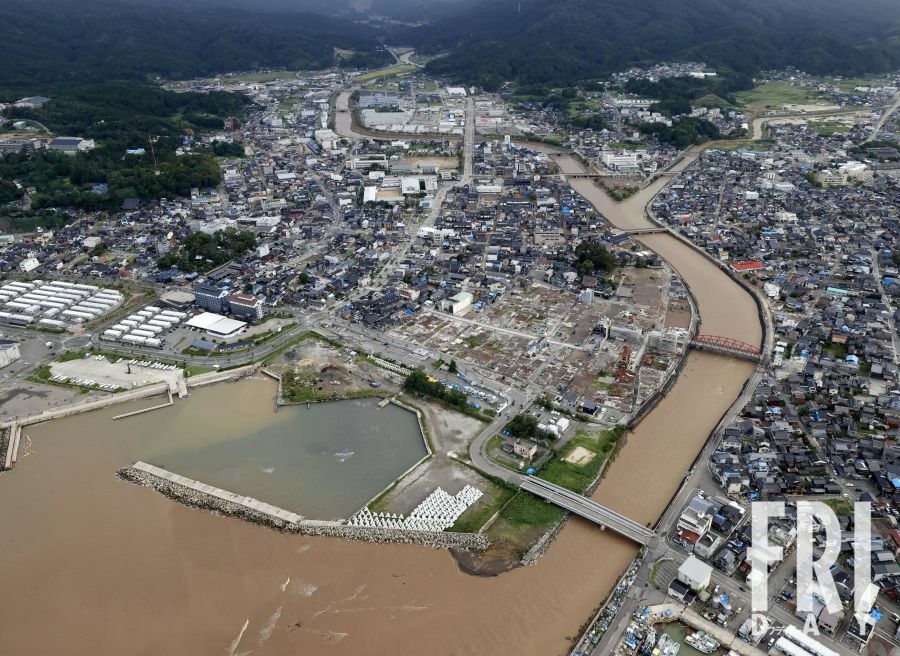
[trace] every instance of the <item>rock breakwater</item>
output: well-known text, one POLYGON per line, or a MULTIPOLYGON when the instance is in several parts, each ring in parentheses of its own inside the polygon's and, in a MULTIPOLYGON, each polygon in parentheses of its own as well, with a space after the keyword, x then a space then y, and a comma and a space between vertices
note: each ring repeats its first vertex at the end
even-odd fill
POLYGON ((297 516, 295 520, 287 517, 294 514, 281 511, 281 516, 261 510, 248 502, 240 502, 241 497, 234 495, 235 500, 224 499, 222 494, 212 494, 197 487, 210 487, 198 482, 196 487, 189 484, 182 484, 147 470, 143 462, 117 470, 118 479, 150 488, 181 504, 255 523, 284 532, 310 536, 333 537, 376 543, 391 543, 418 544, 440 549, 460 548, 479 552, 491 546, 489 540, 483 535, 470 533, 436 532, 347 526, 339 522, 310 520, 297 516))

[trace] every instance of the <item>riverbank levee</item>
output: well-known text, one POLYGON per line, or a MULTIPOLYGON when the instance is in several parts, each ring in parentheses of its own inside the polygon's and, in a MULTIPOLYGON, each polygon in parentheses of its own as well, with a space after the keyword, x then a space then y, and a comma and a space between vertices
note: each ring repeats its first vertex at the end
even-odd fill
MULTIPOLYGON (((389 544, 375 548, 354 542, 285 534, 186 508, 138 486, 124 486, 111 475, 124 464, 138 460, 142 441, 158 439, 160 421, 177 413, 181 425, 248 432, 272 418, 272 382, 250 381, 194 391, 190 400, 169 410, 112 422, 124 409, 106 409, 29 427, 36 453, 3 478, 0 512, 15 527, 0 554, 0 575, 16 600, 0 620, 10 653, 80 653, 129 652, 134 644, 153 645, 155 650, 181 655, 227 648, 246 624, 245 638, 256 654, 431 653, 435 654, 560 653, 635 556, 636 545, 576 518, 569 521, 537 564, 493 578, 462 576, 449 554, 413 545, 389 544), (47 611, 47 598, 65 604, 66 612, 47 611)), ((656 522, 712 431, 741 392, 754 367, 744 361, 692 351, 671 390, 627 438, 592 499, 643 524, 656 522)), ((761 334, 753 298, 709 261, 668 235, 663 255, 683 277, 697 301, 703 331, 758 343, 761 334)), ((597 208, 613 223, 640 220, 657 183, 616 209, 597 208)))

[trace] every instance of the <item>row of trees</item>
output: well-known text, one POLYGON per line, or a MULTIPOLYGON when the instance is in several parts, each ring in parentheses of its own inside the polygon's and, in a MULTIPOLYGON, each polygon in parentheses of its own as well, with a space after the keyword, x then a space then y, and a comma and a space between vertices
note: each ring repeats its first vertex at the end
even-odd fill
POLYGON ((426 373, 420 370, 413 370, 405 379, 403 387, 405 391, 414 394, 423 395, 437 399, 459 409, 465 409, 467 406, 467 397, 462 391, 449 388, 438 381, 430 380, 426 373))

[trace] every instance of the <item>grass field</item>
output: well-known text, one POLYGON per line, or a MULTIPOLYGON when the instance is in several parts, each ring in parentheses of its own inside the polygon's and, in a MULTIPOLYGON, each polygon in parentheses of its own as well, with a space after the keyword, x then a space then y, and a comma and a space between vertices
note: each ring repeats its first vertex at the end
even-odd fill
POLYGON ((566 513, 563 509, 540 498, 525 492, 519 492, 515 498, 508 504, 501 514, 501 518, 505 520, 512 527, 533 527, 545 530, 556 523, 562 520, 566 513))
POLYGON ((852 126, 846 123, 837 121, 822 121, 818 122, 809 122, 808 127, 823 136, 831 136, 837 133, 848 133, 852 128, 852 126))
POLYGON ((708 94, 693 101, 691 105, 700 105, 710 107, 731 108, 735 106, 716 94, 708 94))
POLYGON ((842 91, 849 92, 858 86, 880 86, 887 82, 884 78, 849 78, 843 79, 825 78, 825 82, 836 86, 842 91))
POLYGON ((561 453, 556 457, 550 460, 539 473, 540 478, 581 494, 595 479, 603 464, 614 449, 616 444, 624 435, 626 431, 622 428, 618 428, 600 433, 579 430, 575 435, 566 445, 561 453), (564 461, 578 446, 594 454, 593 458, 589 463, 578 465, 564 461))
POLYGON ((722 141, 705 144, 706 146, 720 150, 733 151, 743 149, 753 150, 759 152, 764 152, 768 151, 768 147, 756 141, 744 139, 745 140, 722 141))
POLYGON ((360 83, 384 77, 389 77, 398 75, 416 70, 416 66, 396 64, 397 65, 375 70, 361 75, 354 78, 354 82, 360 83))
POLYGON ((756 87, 752 90, 739 92, 735 94, 739 104, 745 107, 763 108, 768 107, 780 107, 785 104, 811 104, 817 101, 819 97, 817 92, 812 88, 795 85, 785 81, 775 80, 756 87))
POLYGON ((477 503, 472 507, 466 510, 457 520, 450 530, 456 532, 466 532, 475 533, 481 530, 485 523, 517 493, 513 489, 496 485, 485 481, 485 485, 490 486, 491 503, 477 503))

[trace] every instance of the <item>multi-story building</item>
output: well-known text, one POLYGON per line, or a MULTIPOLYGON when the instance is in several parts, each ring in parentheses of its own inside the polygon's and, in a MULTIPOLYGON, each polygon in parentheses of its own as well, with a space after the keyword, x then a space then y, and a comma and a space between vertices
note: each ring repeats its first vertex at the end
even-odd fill
POLYGON ((262 301, 254 296, 242 293, 235 293, 228 297, 228 304, 231 310, 232 315, 241 319, 253 321, 257 321, 263 318, 264 314, 262 301))
POLYGON ((94 140, 88 140, 77 137, 57 137, 50 141, 47 147, 49 150, 62 152, 70 154, 92 150, 95 146, 94 140))
POLYGON ((201 283, 196 286, 194 290, 195 298, 195 304, 200 307, 215 313, 221 313, 226 310, 229 291, 227 287, 220 287, 206 283, 201 283))
POLYGON ((711 503, 703 497, 699 495, 694 497, 684 510, 678 520, 677 527, 679 531, 689 531, 699 536, 703 536, 709 529, 711 525, 713 516, 711 503))

